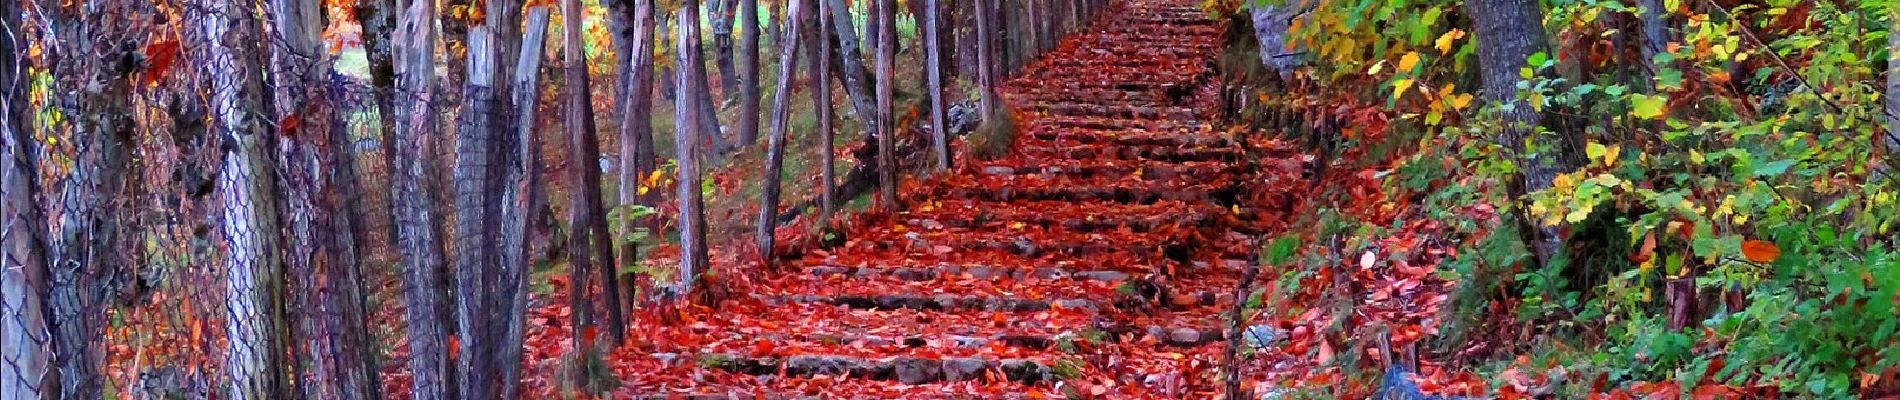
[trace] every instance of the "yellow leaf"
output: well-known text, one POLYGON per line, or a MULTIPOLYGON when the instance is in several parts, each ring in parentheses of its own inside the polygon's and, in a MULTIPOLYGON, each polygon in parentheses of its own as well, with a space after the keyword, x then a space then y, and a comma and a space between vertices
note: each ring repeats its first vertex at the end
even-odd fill
POLYGON ((1402 56, 1398 64, 1397 69, 1402 72, 1409 72, 1413 70, 1420 61, 1420 56, 1415 52, 1409 52, 1402 56))
POLYGON ((1376 75, 1380 73, 1383 69, 1386 64, 1385 60, 1382 60, 1369 67, 1365 74, 1369 75, 1376 75))
POLYGON ((1435 47, 1443 54, 1448 54, 1451 50, 1452 42, 1464 36, 1465 32, 1459 29, 1452 29, 1435 40, 1435 47))
POLYGON ((1396 99, 1402 96, 1404 92, 1410 88, 1414 83, 1413 79, 1402 79, 1394 81, 1394 89, 1392 97, 1396 99))
POLYGON ((1452 107, 1461 109, 1466 107, 1473 101, 1474 97, 1472 94, 1467 93, 1465 94, 1461 94, 1452 98, 1452 107))

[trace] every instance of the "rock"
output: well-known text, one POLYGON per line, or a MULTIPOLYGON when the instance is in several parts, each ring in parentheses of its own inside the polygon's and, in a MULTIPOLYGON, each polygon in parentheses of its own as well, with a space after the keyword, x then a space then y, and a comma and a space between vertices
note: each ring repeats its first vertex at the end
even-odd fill
POLYGON ((978 358, 955 358, 942 360, 942 370, 944 380, 954 382, 980 379, 989 365, 988 361, 978 358))
POLYGON ((1190 345, 1200 343, 1202 338, 1202 333, 1198 330, 1191 328, 1177 328, 1169 333, 1168 339, 1175 344, 1180 345, 1190 345))
POLYGON ((942 378, 942 363, 938 360, 910 357, 897 359, 894 363, 894 372, 898 381, 905 384, 914 385, 938 381, 942 378))
POLYGON ((1018 359, 1002 360, 999 366, 1009 380, 1026 384, 1034 384, 1052 380, 1048 369, 1040 364, 1030 360, 1018 359))
POLYGON ((990 338, 958 335, 953 335, 948 338, 958 347, 973 348, 986 346, 990 342, 990 338))
POLYGON ((850 269, 845 267, 831 266, 817 266, 808 268, 808 272, 813 275, 816 276, 844 275, 850 272, 850 269))
POLYGON ((1078 272, 1072 275, 1074 279, 1083 280, 1106 281, 1111 282, 1125 280, 1129 278, 1129 274, 1117 271, 1085 271, 1083 272, 1078 272))
POLYGON ((1061 299, 1053 302, 1053 306, 1057 308, 1072 309, 1095 310, 1096 308, 1093 301, 1085 299, 1061 299))
POLYGON ((841 375, 861 368, 861 362, 853 358, 840 356, 818 355, 798 355, 787 358, 785 366, 788 372, 803 375, 841 375))
POLYGON ((986 175, 1003 176, 1015 174, 1015 169, 1011 167, 1005 166, 991 165, 993 166, 986 166, 981 169, 981 172, 986 175))
POLYGON ((1249 345, 1256 349, 1262 349, 1275 344, 1284 337, 1283 333, 1277 328, 1267 325, 1262 324, 1260 325, 1253 325, 1246 328, 1243 338, 1249 345))

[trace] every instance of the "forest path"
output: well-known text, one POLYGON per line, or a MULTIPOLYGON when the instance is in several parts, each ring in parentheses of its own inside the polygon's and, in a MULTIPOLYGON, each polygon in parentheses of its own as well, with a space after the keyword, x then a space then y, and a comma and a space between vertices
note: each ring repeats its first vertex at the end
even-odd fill
MULTIPOLYGON (((1226 27, 1209 18, 1193 0, 1129 0, 1110 6, 1092 26, 1072 35, 1001 87, 1001 96, 1016 115, 1018 131, 1013 154, 905 187, 906 210, 893 215, 869 215, 854 221, 842 246, 811 252, 771 277, 733 288, 738 298, 687 322, 635 327, 636 343, 609 362, 626 383, 621 392, 656 398, 960 398, 1064 397, 1068 393, 1094 398, 1209 397, 1218 386, 1217 366, 1227 336, 1223 314, 1233 307, 1240 271, 1255 258, 1255 236, 1280 213, 1255 211, 1281 197, 1252 190, 1261 174, 1237 138, 1212 125, 1220 84, 1213 67, 1226 27)), ((1268 168, 1298 176, 1298 163, 1269 163, 1268 168)))

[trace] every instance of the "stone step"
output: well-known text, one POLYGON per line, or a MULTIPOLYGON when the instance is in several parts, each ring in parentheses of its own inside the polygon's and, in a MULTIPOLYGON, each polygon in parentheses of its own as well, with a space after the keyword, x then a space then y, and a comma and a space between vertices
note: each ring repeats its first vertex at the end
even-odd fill
POLYGON ((1183 148, 1140 146, 1053 146, 1034 143, 1024 143, 1018 151, 1025 156, 1071 159, 1146 160, 1168 162, 1225 162, 1237 160, 1241 152, 1234 148, 1183 148))
MULTIPOLYGON (((1051 124, 1038 124, 1026 137, 1039 140, 1084 145, 1102 144, 1126 146, 1185 147, 1215 148, 1232 146, 1236 142, 1226 134, 1202 130, 1158 133, 1095 129, 1084 127, 1067 127, 1051 124)), ((1118 124, 1119 120, 1103 118, 1105 123, 1118 124)))
POLYGON ((1027 280, 1031 279, 1052 280, 1073 280, 1111 282, 1120 282, 1141 273, 1144 268, 1130 268, 1137 271, 1100 270, 1076 270, 1067 268, 1051 267, 1016 268, 979 265, 965 265, 944 264, 931 266, 902 267, 818 265, 805 268, 804 272, 810 276, 822 278, 838 276, 859 278, 882 277, 912 281, 923 281, 941 279, 947 276, 963 277, 985 280, 994 279, 1027 280))

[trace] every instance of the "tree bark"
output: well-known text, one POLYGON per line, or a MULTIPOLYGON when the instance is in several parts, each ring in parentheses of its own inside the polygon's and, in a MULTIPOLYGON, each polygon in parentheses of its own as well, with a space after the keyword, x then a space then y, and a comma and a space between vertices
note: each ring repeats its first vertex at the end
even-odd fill
MULTIPOLYGON (((654 206, 651 188, 643 188, 643 180, 654 171, 656 158, 651 124, 654 87, 655 4, 652 0, 631 1, 633 10, 615 13, 622 18, 632 18, 626 25, 632 31, 615 36, 620 42, 622 76, 625 95, 621 103, 618 176, 617 182, 619 205, 624 208, 639 205, 654 206)), ((632 242, 622 242, 617 269, 624 269, 637 261, 637 250, 632 242)), ((627 294, 630 305, 636 292, 630 281, 627 294)), ((628 2, 613 2, 622 8, 628 2)), ((631 232, 619 232, 625 236, 631 232)), ((625 226, 630 231, 634 226, 625 226)))
MULTIPOLYGON (((1520 79, 1518 70, 1526 66, 1529 55, 1546 51, 1548 42, 1542 23, 1540 4, 1534 0, 1481 0, 1464 4, 1472 19, 1477 42, 1484 98, 1489 102, 1510 104, 1509 110, 1501 112, 1504 126, 1497 139, 1518 158, 1521 167, 1517 195, 1547 189, 1556 175, 1565 170, 1563 152, 1566 144, 1561 141, 1542 141, 1546 150, 1541 153, 1529 153, 1525 142, 1533 138, 1544 116, 1527 102, 1518 99, 1516 85, 1520 79)), ((1561 251, 1561 238, 1555 228, 1539 227, 1532 246, 1541 263, 1547 263, 1561 251)))
POLYGON ((818 0, 829 3, 830 22, 837 38, 835 49, 841 63, 838 75, 847 97, 851 102, 852 110, 867 134, 877 132, 877 126, 875 120, 877 115, 876 106, 872 93, 873 89, 870 74, 864 66, 856 29, 852 25, 852 18, 849 7, 845 6, 844 0, 818 0))
POLYGON ((736 7, 734 3, 741 0, 713 0, 708 5, 709 11, 706 19, 711 29, 710 35, 713 40, 713 61, 719 70, 720 90, 725 101, 732 101, 739 93, 739 74, 735 66, 734 43, 734 28, 736 7))
POLYGON ((227 142, 219 183, 222 230, 227 242, 226 265, 227 354, 223 365, 229 378, 227 399, 260 399, 283 398, 286 394, 281 353, 282 301, 278 293, 283 273, 278 250, 277 202, 272 197, 275 167, 271 163, 270 135, 263 122, 251 117, 267 112, 262 95, 262 70, 258 65, 250 9, 232 0, 213 0, 206 3, 201 25, 208 42, 209 57, 203 65, 210 81, 217 135, 227 142))
POLYGON ((758 0, 738 0, 738 21, 743 29, 738 45, 738 86, 735 91, 739 97, 739 110, 736 116, 737 140, 738 145, 748 146, 756 142, 759 131, 760 113, 760 65, 759 54, 761 26, 758 22, 758 0))
POLYGON ((895 53, 895 0, 878 0, 878 9, 871 17, 881 19, 877 56, 877 113, 876 122, 877 130, 880 206, 883 211, 895 212, 901 208, 897 196, 897 167, 894 155, 895 135, 893 84, 895 53))
POLYGON ((1888 45, 1890 54, 1887 65, 1884 105, 1888 126, 1884 142, 1886 151, 1880 168, 1891 177, 1894 171, 1900 168, 1900 4, 1890 7, 1888 45))
POLYGON ((528 13, 522 45, 515 65, 512 84, 516 89, 512 98, 520 122, 508 136, 510 145, 504 150, 510 158, 505 162, 503 178, 505 185, 502 195, 502 228, 501 260, 503 268, 498 285, 502 292, 491 307, 506 311, 505 323, 499 329, 497 364, 509 366, 502 370, 497 391, 503 399, 518 399, 520 394, 523 342, 526 326, 526 314, 529 271, 534 262, 532 238, 538 237, 543 225, 532 222, 545 206, 546 197, 542 182, 540 151, 542 142, 539 134, 537 113, 540 93, 537 80, 540 74, 550 10, 545 6, 534 6, 528 13))
MULTIPOLYGON (((370 80, 378 116, 378 129, 381 148, 381 160, 385 173, 393 177, 397 168, 394 154, 397 142, 394 136, 398 118, 395 111, 395 89, 393 37, 399 10, 392 0, 358 0, 354 10, 356 19, 360 26, 364 50, 369 66, 370 80)), ((395 200, 393 191, 383 193, 384 206, 389 208, 390 218, 385 238, 392 246, 399 234, 394 220, 395 200)), ((357 240, 369 240, 366 236, 357 240)))
MULTIPOLYGON (((678 157, 677 201, 679 205, 681 255, 680 282, 674 293, 682 295, 690 293, 696 283, 698 275, 708 266, 705 237, 704 202, 701 188, 700 163, 698 151, 694 145, 704 128, 696 122, 700 109, 692 106, 690 96, 676 96, 675 119, 680 125, 675 141, 678 157)), ((697 23, 679 23, 677 32, 679 65, 691 66, 700 64, 698 48, 699 34, 697 23)), ((676 15, 678 21, 697 21, 697 0, 687 0, 676 15)), ((676 78, 682 89, 695 87, 691 82, 694 78, 689 68, 679 68, 676 78)))
POLYGON ((433 195, 429 196, 426 182, 432 175, 427 172, 436 169, 433 155, 424 152, 420 143, 437 135, 435 96, 435 9, 433 0, 403 0, 410 2, 398 20, 397 85, 402 109, 411 111, 398 124, 395 136, 400 145, 386 149, 394 153, 399 168, 391 171, 399 250, 402 255, 403 291, 410 355, 408 363, 412 375, 411 398, 417 400, 443 400, 456 398, 448 344, 450 316, 442 239, 438 234, 433 195))
MULTIPOLYGON (((687 69, 691 74, 691 85, 681 86, 685 93, 692 96, 698 109, 694 114, 702 131, 700 133, 707 146, 708 153, 716 160, 731 148, 731 144, 726 142, 723 135, 723 129, 717 117, 718 108, 714 104, 707 66, 704 59, 705 50, 702 41, 695 41, 691 50, 699 54, 695 63, 679 66, 687 69)), ((699 28, 697 19, 675 21, 681 25, 692 25, 696 32, 699 28)), ((730 64, 722 66, 723 77, 732 77, 730 64)), ((728 94, 737 83, 728 83, 724 88, 728 94)), ((729 60, 730 53, 729 48, 725 53, 729 60)))
POLYGON ((930 117, 935 159, 940 171, 947 171, 950 167, 949 147, 943 94, 944 88, 943 64, 941 57, 942 49, 938 0, 925 0, 923 16, 923 38, 926 55, 925 63, 930 117))
MULTIPOLYGON (((606 228, 605 211, 602 197, 599 147, 591 104, 591 83, 588 73, 580 15, 584 13, 580 0, 562 0, 563 14, 578 18, 564 18, 564 26, 567 90, 566 121, 571 156, 569 168, 572 190, 577 191, 570 208, 571 243, 582 244, 569 253, 577 267, 600 266, 602 294, 601 300, 606 306, 610 343, 617 346, 624 341, 624 322, 618 293, 622 284, 613 265, 612 245, 606 228), (592 263, 577 261, 586 259, 586 250, 592 250, 592 263)), ((576 283, 582 295, 591 289, 576 283)))
POLYGON ((811 80, 813 99, 819 133, 821 140, 816 150, 821 161, 821 170, 819 187, 821 211, 821 226, 829 228, 832 215, 836 208, 835 191, 835 174, 836 164, 835 147, 834 110, 831 98, 831 63, 827 60, 832 51, 833 43, 830 39, 830 34, 833 30, 831 7, 832 2, 828 0, 808 0, 816 4, 817 28, 812 34, 816 47, 811 63, 814 75, 811 80))
POLYGON ((991 121, 998 105, 994 90, 997 78, 996 59, 994 49, 995 40, 993 33, 993 10, 988 3, 995 0, 974 0, 972 13, 975 21, 976 51, 979 100, 980 111, 983 121, 991 121))
POLYGON ((455 136, 456 280, 459 337, 463 351, 458 360, 458 382, 461 386, 460 394, 467 399, 491 399, 499 397, 498 380, 520 364, 500 362, 500 339, 507 325, 493 324, 494 320, 511 321, 514 317, 502 305, 514 298, 509 284, 501 281, 517 267, 504 264, 499 250, 505 187, 504 167, 508 162, 516 127, 511 86, 508 78, 513 68, 504 61, 513 59, 517 50, 520 2, 512 0, 492 0, 485 3, 484 23, 471 29, 469 36, 468 69, 461 120, 455 136))
MULTIPOLYGON (((45 253, 45 227, 37 199, 39 166, 33 131, 29 124, 27 78, 19 73, 27 55, 22 50, 25 41, 9 37, 0 39, 0 146, 0 205, 0 397, 11 399, 42 399, 55 382, 50 367, 52 342, 44 304, 49 291, 45 253)), ((21 32, 24 28, 18 2, 0 2, 0 31, 21 32)))
POLYGON ((769 267, 775 265, 773 254, 775 242, 774 232, 777 225, 778 207, 781 185, 784 149, 787 136, 792 89, 799 60, 799 30, 796 22, 803 18, 802 1, 791 0, 785 17, 789 27, 779 41, 779 79, 776 85, 765 169, 761 182, 762 187, 758 223, 755 234, 762 262, 769 267))

